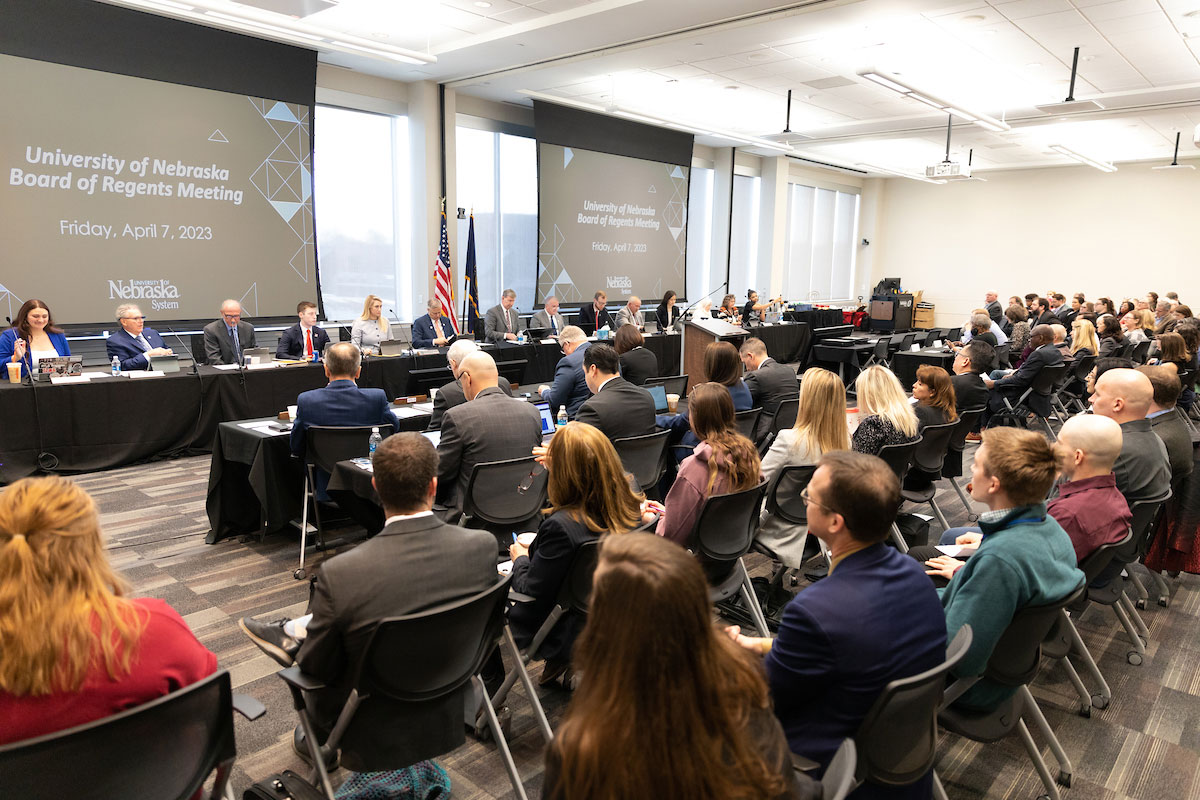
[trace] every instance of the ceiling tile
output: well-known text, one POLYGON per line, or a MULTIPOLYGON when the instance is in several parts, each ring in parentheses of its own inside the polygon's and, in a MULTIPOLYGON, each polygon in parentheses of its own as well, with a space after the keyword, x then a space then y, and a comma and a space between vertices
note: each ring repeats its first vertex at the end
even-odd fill
POLYGON ((1010 20, 1022 19, 1067 11, 1074 11, 1074 6, 1067 0, 1016 0, 1015 2, 1007 3, 1000 8, 1001 13, 1010 20))
POLYGON ((1141 14, 1155 13, 1162 14, 1162 9, 1156 0, 1118 0, 1114 2, 1109 2, 1099 5, 1088 7, 1083 12, 1088 19, 1094 21, 1129 17, 1141 14))
POLYGON ((545 16, 545 12, 539 10, 535 8, 524 6, 519 6, 512 10, 499 13, 491 16, 497 20, 509 24, 525 22, 541 18, 545 16))

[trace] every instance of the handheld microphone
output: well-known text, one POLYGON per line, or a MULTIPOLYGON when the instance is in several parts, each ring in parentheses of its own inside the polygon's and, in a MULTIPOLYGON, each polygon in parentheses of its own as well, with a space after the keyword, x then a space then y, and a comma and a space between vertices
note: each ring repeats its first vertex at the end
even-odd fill
POLYGON ((164 327, 176 338, 184 350, 186 355, 191 359, 192 363, 191 374, 198 374, 198 364, 192 351, 185 342, 180 335, 171 328, 171 326, 164 323, 164 327))

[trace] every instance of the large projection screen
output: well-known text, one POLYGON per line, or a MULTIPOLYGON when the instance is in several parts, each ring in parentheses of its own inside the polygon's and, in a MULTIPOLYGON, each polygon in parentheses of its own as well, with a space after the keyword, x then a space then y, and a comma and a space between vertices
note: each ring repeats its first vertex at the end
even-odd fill
POLYGON ((299 299, 317 299, 311 189, 311 110, 309 106, 0 55, 0 224, 5 268, 0 280, 0 308, 11 317, 24 299, 46 300, 59 323, 107 322, 118 303, 134 302, 155 319, 199 319, 213 317, 224 297, 240 298, 250 317, 291 315, 299 299))

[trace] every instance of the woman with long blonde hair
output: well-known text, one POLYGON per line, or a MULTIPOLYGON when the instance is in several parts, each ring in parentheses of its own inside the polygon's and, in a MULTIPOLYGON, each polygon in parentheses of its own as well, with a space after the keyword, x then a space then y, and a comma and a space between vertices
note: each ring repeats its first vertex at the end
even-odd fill
POLYGON ((1070 350, 1072 357, 1077 354, 1086 355, 1099 355, 1099 341, 1093 324, 1085 319, 1077 318, 1072 324, 1072 339, 1070 350))
MULTIPOLYGON (((816 465, 825 452, 851 449, 847 425, 845 389, 840 378, 828 370, 813 367, 804 372, 800 390, 797 418, 793 427, 780 432, 762 461, 762 477, 773 484, 784 467, 798 465, 816 465)), ((775 553, 781 563, 788 567, 797 568, 803 564, 807 532, 807 525, 794 525, 764 510, 756 539, 775 553)))
POLYGON ((852 446, 855 451, 876 456, 885 445, 901 444, 913 441, 918 435, 918 419, 899 381, 891 371, 881 365, 874 365, 861 372, 855 383, 860 418, 860 422, 852 438, 852 446))
POLYGON ((363 313, 353 322, 351 330, 351 341, 363 351, 372 351, 377 349, 382 342, 392 339, 390 324, 382 310, 382 299, 374 294, 369 294, 364 301, 363 313))
POLYGON ((576 661, 584 677, 546 753, 543 793, 545 800, 629 800, 633 798, 686 798, 690 800, 796 800, 820 795, 812 779, 795 777, 783 732, 772 711, 763 666, 713 625, 706 579, 697 561, 684 550, 652 536, 636 534, 605 539, 594 579, 587 625, 576 648, 576 661))
MULTIPOLYGON (((527 646, 551 611, 575 554, 585 542, 628 531, 640 525, 643 495, 633 492, 612 443, 599 429, 585 423, 571 422, 554 434, 542 460, 548 472, 548 497, 551 504, 534 540, 528 548, 518 543, 511 546, 513 590, 534 597, 533 602, 514 604, 507 617, 519 646, 527 646)), ((547 661, 539 682, 547 684, 562 676, 569 667, 572 647, 584 620, 573 615, 559 622, 540 649, 547 661)))
POLYGON ((207 676, 217 669, 216 657, 196 640, 178 613, 161 600, 149 598, 129 599, 124 582, 112 570, 103 547, 97 510, 90 496, 73 482, 57 477, 21 479, 0 493, 0 721, 0 744, 23 740, 100 719, 148 701, 207 676))

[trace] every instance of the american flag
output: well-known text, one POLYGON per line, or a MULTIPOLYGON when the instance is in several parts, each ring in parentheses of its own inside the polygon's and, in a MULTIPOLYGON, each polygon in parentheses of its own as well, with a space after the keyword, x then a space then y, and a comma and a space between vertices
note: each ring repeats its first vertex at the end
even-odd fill
POLYGON ((450 269, 450 255, 447 231, 447 221, 444 209, 441 214, 441 230, 439 250, 435 258, 434 271, 434 279, 435 283, 434 298, 440 301, 444 313, 448 318, 455 334, 459 333, 459 325, 456 317, 450 269))

